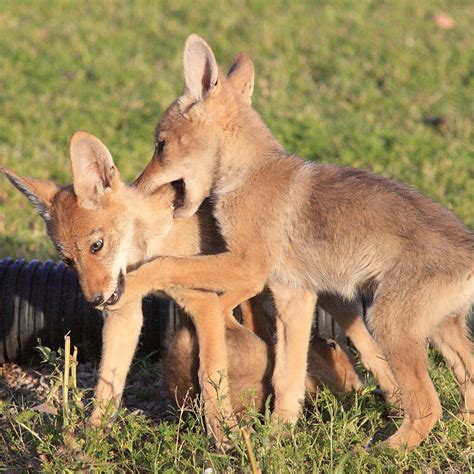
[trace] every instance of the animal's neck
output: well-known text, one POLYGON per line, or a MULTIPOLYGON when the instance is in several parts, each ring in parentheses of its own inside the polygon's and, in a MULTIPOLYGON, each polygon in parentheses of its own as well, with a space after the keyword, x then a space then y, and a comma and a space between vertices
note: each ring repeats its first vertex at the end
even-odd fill
POLYGON ((283 148, 273 136, 270 131, 257 112, 250 107, 235 114, 231 124, 222 133, 220 151, 220 158, 215 185, 215 193, 219 195, 231 191, 237 187, 257 168, 274 158, 283 148))

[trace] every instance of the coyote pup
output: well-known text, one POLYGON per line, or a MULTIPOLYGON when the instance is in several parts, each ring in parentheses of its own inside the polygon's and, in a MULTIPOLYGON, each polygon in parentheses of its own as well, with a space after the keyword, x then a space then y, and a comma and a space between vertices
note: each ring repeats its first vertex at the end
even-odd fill
POLYGON ((407 186, 366 171, 307 162, 284 150, 251 105, 255 68, 247 55, 239 54, 226 75, 220 70, 210 47, 196 34, 186 40, 184 52, 185 91, 163 115, 157 130, 157 148, 154 158, 141 175, 140 184, 151 191, 164 183, 183 178, 186 186, 185 204, 175 213, 179 217, 188 217, 194 213, 204 198, 212 193, 215 200, 215 214, 228 249, 220 255, 158 258, 128 275, 126 291, 118 305, 138 298, 153 289, 174 286, 224 292, 220 299, 225 312, 269 286, 273 294, 277 310, 277 344, 273 384, 275 392, 274 417, 295 423, 304 397, 304 383, 311 322, 317 293, 328 292, 351 300, 358 291, 372 292, 374 300, 369 315, 369 324, 394 374, 401 391, 405 417, 401 427, 389 440, 391 447, 414 447, 424 439, 441 415, 441 407, 427 370, 426 342, 430 337, 452 366, 460 385, 467 417, 472 419, 474 408, 473 362, 472 345, 466 334, 465 316, 474 298, 474 235, 449 211, 407 186))
MULTIPOLYGON (((119 300, 124 288, 124 278, 127 272, 155 255, 192 255, 221 251, 225 248, 208 205, 192 218, 183 221, 173 220, 173 205, 177 196, 172 186, 164 186, 154 194, 145 194, 137 187, 124 185, 109 151, 96 137, 83 132, 76 132, 71 141, 71 156, 73 172, 73 186, 67 186, 20 176, 6 169, 1 169, 10 180, 34 205, 47 224, 47 230, 62 259, 77 272, 83 293, 87 300, 96 305, 111 304, 119 300)), ((196 291, 187 292, 169 288, 166 292, 188 311, 196 329, 192 334, 197 334, 187 347, 182 331, 175 345, 182 353, 194 354, 199 344, 199 367, 197 374, 204 397, 208 427, 219 443, 223 441, 214 386, 218 379, 225 394, 227 380, 220 375, 225 366, 219 366, 221 360, 226 360, 225 346, 220 348, 219 344, 224 340, 224 319, 217 297, 196 291)), ((101 423, 109 401, 118 406, 142 325, 141 297, 122 308, 111 312, 105 322, 103 333, 103 350, 96 395, 97 406, 90 421, 96 426, 101 423)), ((339 347, 329 352, 321 345, 315 345, 309 356, 313 359, 309 365, 313 367, 320 361, 319 367, 308 378, 308 386, 314 386, 319 379, 331 388, 340 389, 359 388, 358 376, 352 364, 339 347)), ((226 320, 228 344, 234 348, 240 346, 237 339, 240 335, 262 355, 268 348, 259 338, 244 328, 229 314, 226 320)), ((244 311, 246 322, 265 338, 264 328, 268 325, 261 313, 259 300, 255 299, 244 311)), ((260 389, 259 374, 270 369, 268 362, 271 358, 267 357, 246 365, 249 369, 248 378, 257 384, 255 388, 258 395, 262 397, 271 392, 268 388, 260 389)), ((367 347, 368 359, 375 356, 370 353, 370 339, 362 324, 359 342, 367 347)), ((230 370, 236 373, 235 366, 240 366, 241 351, 232 352, 230 370)), ((228 413, 232 411, 229 401, 224 398, 222 410, 228 413)))

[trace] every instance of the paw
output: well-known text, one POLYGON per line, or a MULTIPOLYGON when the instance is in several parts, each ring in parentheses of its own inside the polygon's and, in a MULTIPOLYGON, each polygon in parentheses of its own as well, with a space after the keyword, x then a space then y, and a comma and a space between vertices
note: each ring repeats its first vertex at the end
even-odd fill
POLYGON ((277 415, 273 412, 271 421, 272 421, 270 429, 270 441, 277 444, 287 439, 291 438, 296 424, 284 419, 281 415, 277 415))
POLYGON ((106 418, 104 411, 98 408, 95 408, 88 421, 88 426, 91 428, 95 429, 106 428, 111 426, 111 420, 106 418))
POLYGON ((212 438, 215 444, 216 448, 220 450, 225 453, 226 453, 232 449, 233 445, 233 444, 228 436, 226 435, 221 431, 217 433, 213 432, 212 434, 212 438))
POLYGON ((238 431, 238 426, 235 418, 232 414, 225 421, 221 419, 215 418, 214 417, 206 419, 207 429, 208 435, 212 438, 214 442, 216 447, 220 450, 224 452, 228 452, 233 446, 230 435, 238 431))
POLYGON ((87 423, 90 428, 98 430, 107 430, 111 428, 113 423, 118 415, 119 408, 119 404, 116 404, 110 401, 105 408, 103 405, 95 407, 87 423))
POLYGON ((394 450, 400 450, 407 449, 408 446, 406 442, 398 432, 395 433, 395 434, 388 438, 386 442, 389 447, 394 450))
POLYGON ((281 424, 289 426, 293 426, 297 423, 299 416, 299 412, 288 411, 275 409, 272 415, 272 423, 281 424))
MULTIPOLYGON (((423 441, 424 437, 421 431, 416 429, 412 424, 407 426, 403 426, 403 424, 387 441, 388 445, 393 449, 402 450, 407 449, 411 449, 419 445, 423 441)), ((406 420, 403 422, 406 423, 406 420)))

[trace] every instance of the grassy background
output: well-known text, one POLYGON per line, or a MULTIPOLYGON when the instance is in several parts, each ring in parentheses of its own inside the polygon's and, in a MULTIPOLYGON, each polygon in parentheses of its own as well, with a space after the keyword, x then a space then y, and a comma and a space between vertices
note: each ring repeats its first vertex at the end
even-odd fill
MULTIPOLYGON (((411 184, 456 212, 468 226, 474 227, 474 146, 472 141, 474 38, 472 24, 474 9, 471 2, 391 1, 334 2, 234 1, 231 8, 227 2, 179 1, 168 2, 31 2, 1 1, 0 11, 0 163, 27 175, 69 183, 68 139, 77 128, 93 132, 109 146, 125 179, 134 179, 152 155, 152 131, 163 109, 182 91, 182 47, 188 33, 199 32, 211 43, 222 66, 228 67, 234 55, 243 49, 253 57, 256 67, 255 105, 285 147, 309 159, 368 168, 411 184), (457 23, 451 31, 438 28, 433 18, 441 12, 449 13, 457 23), (423 117, 442 116, 446 121, 440 128, 423 124, 423 117)), ((0 179, 0 256, 47 257, 55 254, 45 237, 43 222, 33 214, 27 202, 4 179, 0 179)))
MULTIPOLYGON (((255 105, 285 147, 309 159, 365 168, 408 182, 454 211, 469 227, 474 228, 474 143, 472 138, 474 55, 473 5, 470 1, 401 0, 394 2, 370 1, 245 1, 221 2, 176 0, 172 2, 121 2, 7 1, 0 2, 0 164, 34 177, 70 182, 68 139, 77 128, 92 132, 108 145, 125 179, 133 180, 148 161, 153 151, 152 131, 162 111, 182 90, 182 50, 185 38, 191 32, 200 33, 210 42, 221 64, 227 68, 236 52, 243 50, 250 54, 256 65, 255 105), (455 27, 446 31, 436 26, 435 15, 447 12, 455 21, 455 27), (440 127, 425 124, 428 117, 443 117, 440 127)), ((440 425, 424 447, 409 455, 369 454, 363 448, 379 423, 380 406, 355 411, 348 422, 344 416, 344 403, 336 401, 333 413, 311 414, 293 438, 268 445, 264 427, 256 432, 257 458, 267 470, 337 469, 353 471, 361 469, 465 468, 470 447, 469 428, 451 417, 440 425), (323 426, 314 418, 325 415, 323 426), (323 430, 331 430, 332 438, 323 430)), ((105 444, 89 445, 90 457, 98 466, 127 462, 130 468, 161 466, 176 470, 211 465, 221 469, 239 470, 248 465, 245 448, 228 457, 215 454, 200 431, 171 425, 159 426, 127 418, 105 444), (138 442, 138 455, 131 454, 138 442)), ((45 236, 44 226, 25 200, 6 180, 0 177, 0 256, 35 258, 55 257, 54 249, 45 236)), ((33 456, 50 449, 54 454, 62 440, 54 426, 33 417, 27 422, 48 440, 44 446, 33 436, 12 421, 18 452, 29 447, 33 456)), ((455 404, 454 383, 438 364, 445 404, 455 404)), ((46 456, 41 462, 53 469, 68 465, 64 458, 46 456)))

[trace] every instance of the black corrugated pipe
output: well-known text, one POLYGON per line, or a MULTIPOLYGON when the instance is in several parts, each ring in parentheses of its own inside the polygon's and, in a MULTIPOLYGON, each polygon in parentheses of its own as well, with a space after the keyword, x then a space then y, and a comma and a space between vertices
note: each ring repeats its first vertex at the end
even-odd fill
MULTIPOLYGON (((38 339, 45 346, 55 349, 64 345, 63 336, 69 332, 73 344, 80 347, 79 355, 82 360, 96 358, 100 352, 104 314, 91 306, 84 300, 75 273, 62 263, 56 263, 50 260, 43 262, 36 260, 28 262, 22 259, 16 260, 5 258, 0 261, 0 362, 25 362, 35 353, 34 349, 38 344, 38 339)), ((164 340, 174 329, 174 306, 169 300, 151 297, 143 299, 144 325, 141 340, 141 348, 147 352, 159 351, 165 344, 164 340)))

